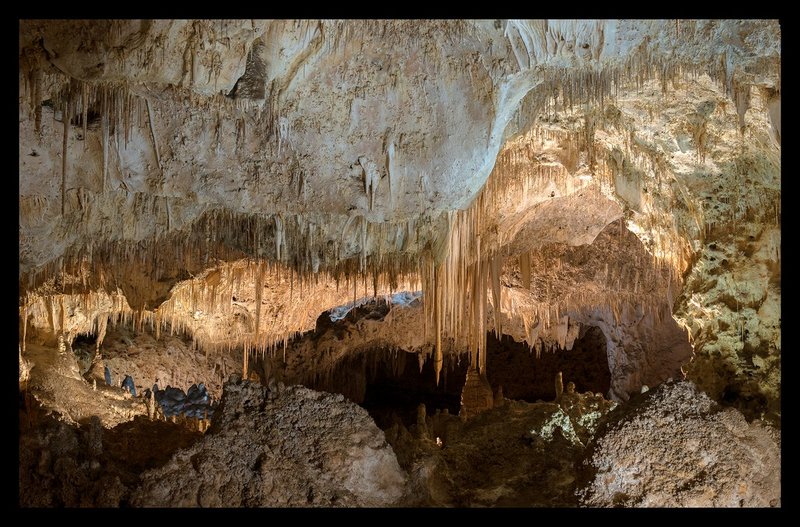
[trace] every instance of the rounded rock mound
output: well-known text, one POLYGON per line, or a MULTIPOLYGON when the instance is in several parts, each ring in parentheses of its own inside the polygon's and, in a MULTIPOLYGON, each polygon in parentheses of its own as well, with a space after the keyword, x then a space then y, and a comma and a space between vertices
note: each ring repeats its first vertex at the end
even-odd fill
POLYGON ((166 465, 142 474, 140 487, 133 493, 131 504, 137 506, 213 507, 268 506, 389 506, 398 503, 404 497, 407 479, 384 435, 365 410, 337 395, 315 391, 298 386, 283 387, 280 383, 273 391, 257 383, 240 381, 225 383, 223 396, 212 426, 202 441, 176 453, 166 465))
POLYGON ((585 461, 589 482, 578 492, 582 505, 593 507, 759 507, 780 506, 781 497, 780 476, 780 442, 778 432, 759 421, 748 423, 738 410, 721 407, 688 381, 664 384, 638 397, 609 415, 606 425, 602 425, 585 461))

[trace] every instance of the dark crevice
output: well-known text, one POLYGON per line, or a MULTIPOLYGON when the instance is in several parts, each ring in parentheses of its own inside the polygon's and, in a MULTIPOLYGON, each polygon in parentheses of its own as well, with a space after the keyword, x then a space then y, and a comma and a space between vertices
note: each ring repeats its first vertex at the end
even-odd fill
POLYGON ((577 392, 607 393, 610 387, 611 377, 608 365, 606 338, 599 328, 592 326, 586 330, 585 334, 576 340, 571 350, 543 351, 538 359, 535 353, 527 344, 514 341, 511 337, 504 335, 500 341, 492 334, 488 335, 487 378, 495 391, 501 385, 506 398, 534 402, 538 400, 551 401, 555 399, 555 375, 562 371, 564 384, 574 381, 577 392))

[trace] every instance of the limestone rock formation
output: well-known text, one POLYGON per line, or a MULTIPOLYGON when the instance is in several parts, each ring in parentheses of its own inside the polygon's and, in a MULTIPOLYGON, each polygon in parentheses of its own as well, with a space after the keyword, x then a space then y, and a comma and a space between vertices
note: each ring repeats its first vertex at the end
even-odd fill
POLYGON ((146 405, 142 399, 133 397, 119 387, 119 381, 115 387, 107 386, 102 382, 97 383, 97 390, 81 376, 76 358, 72 353, 58 353, 57 350, 29 343, 27 353, 34 366, 31 370, 27 386, 27 393, 41 404, 47 413, 53 413, 66 422, 75 424, 85 422, 94 417, 99 418, 105 427, 112 427, 146 414, 147 410, 146 405))
MULTIPOLYGON (((294 275, 309 287, 303 297, 318 298, 317 285, 343 280, 355 291, 367 274, 375 288, 389 289, 403 278, 422 284, 433 333, 472 343, 478 354, 484 327, 483 288, 492 287, 495 304, 502 300, 498 270, 503 261, 545 244, 588 244, 606 225, 622 216, 655 256, 674 265, 679 276, 698 251, 704 216, 693 174, 746 166, 750 158, 772 179, 780 130, 779 25, 774 21, 369 21, 23 21, 20 30, 20 243, 21 317, 39 326, 74 335, 75 320, 85 316, 91 328, 100 328, 108 316, 134 316, 159 326, 187 327, 199 333, 203 322, 237 311, 243 327, 229 332, 244 346, 267 347, 309 327, 315 316, 301 311, 278 319, 261 312, 265 267, 294 285, 294 275), (261 259, 239 293, 230 293, 247 258, 261 259), (258 308, 241 312, 231 297, 255 299, 258 308), (108 307, 101 307, 103 295, 115 297, 108 307), (474 321, 474 336, 464 328, 474 321)), ((576 297, 571 304, 549 305, 548 326, 566 309, 584 307, 576 297)), ((753 207, 756 193, 748 193, 726 221, 753 207)), ((224 327, 199 338, 209 345, 224 339, 224 327)), ((775 196, 767 195, 760 208, 771 210, 775 196)))
POLYGON ((223 351, 204 352, 196 348, 190 339, 179 335, 161 335, 157 338, 150 330, 132 332, 121 326, 109 328, 100 351, 100 356, 85 377, 89 379, 97 378, 98 383, 102 382, 102 367, 107 365, 117 383, 127 374, 132 376, 136 385, 136 390, 140 393, 157 383, 162 390, 168 385, 186 390, 193 384, 204 383, 212 397, 218 400, 221 396, 223 383, 230 373, 241 371, 241 355, 223 351))
POLYGON ((459 415, 466 419, 475 416, 484 411, 492 408, 494 404, 494 397, 492 389, 485 375, 481 375, 475 368, 468 370, 461 398, 461 408, 459 415))
POLYGON ((226 383, 218 416, 202 441, 178 453, 164 466, 143 474, 141 486, 133 493, 131 504, 139 506, 201 507, 276 506, 388 506, 398 504, 406 491, 406 478, 384 436, 364 410, 338 396, 314 391, 298 386, 280 387, 273 391, 251 382, 226 383))
POLYGON ((150 420, 141 416, 111 428, 104 428, 99 418, 94 417, 79 426, 58 419, 54 416, 44 416, 32 426, 24 422, 20 423, 19 505, 23 507, 120 507, 128 504, 132 489, 137 485, 141 473, 148 468, 163 465, 175 451, 187 447, 202 437, 200 433, 172 423, 150 420))
MULTIPOLYGON (((167 463, 141 463, 146 478, 119 469, 120 490, 104 501, 89 489, 87 503, 127 503, 133 487, 135 504, 380 505, 418 502, 428 504, 575 504, 572 463, 581 456, 610 400, 644 413, 617 426, 650 447, 644 429, 662 432, 668 411, 687 416, 679 433, 699 432, 696 452, 711 451, 721 462, 695 475, 684 487, 623 477, 596 482, 583 496, 585 504, 769 504, 781 497, 762 470, 774 464, 773 448, 757 427, 710 403, 736 408, 748 422, 781 424, 781 22, 772 20, 39 20, 19 23, 19 312, 20 422, 36 431, 37 420, 56 420, 73 429, 98 420, 104 432, 141 424, 148 405, 103 381, 132 375, 137 393, 157 382, 182 388, 204 381, 215 398, 230 374, 265 384, 230 383, 227 407, 203 440, 167 463), (578 396, 566 391, 547 408, 514 401, 492 409, 494 389, 529 400, 546 399, 532 382, 557 367, 572 382, 562 362, 589 335, 596 351, 580 373, 596 372, 600 395, 578 396), (750 443, 767 445, 749 474, 734 470, 712 439, 734 434, 746 460, 750 443), (411 444, 398 455, 412 482, 408 485, 371 418, 348 403, 283 383, 336 392, 368 409, 397 445, 411 444), (469 368, 470 373, 461 423, 451 398, 469 368), (475 453, 490 473, 485 488, 467 461, 475 453), (427 433, 413 434, 405 410, 426 407, 416 418, 427 433), (489 358, 500 342, 505 363, 493 378, 489 358), (552 485, 539 493, 509 488, 503 477, 527 485, 552 485), (657 390, 667 380, 688 379, 711 399, 682 385, 657 390), (500 415, 510 422, 500 434, 508 452, 491 437, 500 415), (390 389, 377 395, 371 384, 377 378, 398 380, 390 389), (521 474, 517 469, 545 466, 548 474, 521 474), (512 467, 512 452, 535 453, 512 467), (398 396, 400 386, 425 389, 398 396), (669 410, 652 417, 660 399, 669 410), (343 459, 363 472, 347 473, 343 459), (305 409, 312 421, 287 409, 305 409), (283 441, 270 427, 299 442, 283 441), (566 445, 562 455, 549 438, 566 445)), ((75 467, 53 468, 39 437, 21 439, 27 470, 40 462, 42 479, 19 479, 46 489, 42 504, 74 504, 79 500, 66 481, 73 475, 88 489, 97 483, 91 459, 67 453, 75 467)), ((595 470, 609 470, 609 458, 628 455, 602 439, 595 446, 595 470)), ((71 444, 67 428, 52 433, 71 444)))
POLYGON ((739 411, 720 407, 690 382, 667 383, 649 391, 628 407, 619 407, 617 412, 608 415, 605 429, 602 424, 586 463, 591 475, 590 481, 580 492, 582 504, 587 506, 664 507, 775 507, 781 504, 781 465, 780 442, 774 430, 758 421, 748 423, 739 411))

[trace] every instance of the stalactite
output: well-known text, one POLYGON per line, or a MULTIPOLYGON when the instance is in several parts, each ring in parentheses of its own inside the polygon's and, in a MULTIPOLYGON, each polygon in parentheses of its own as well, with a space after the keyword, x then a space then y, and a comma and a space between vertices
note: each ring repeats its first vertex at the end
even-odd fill
POLYGON ((519 255, 519 261, 522 283, 522 287, 526 289, 530 289, 531 280, 530 257, 530 253, 526 251, 519 255))
POLYGON ((22 349, 23 354, 26 350, 27 332, 28 316, 28 312, 27 301, 23 309, 23 330, 22 349))
POLYGON ((745 114, 749 108, 751 96, 751 85, 747 83, 741 83, 734 81, 733 84, 733 95, 734 101, 737 111, 739 121, 740 133, 744 135, 745 127, 745 114))
POLYGON ((496 256, 491 259, 491 282, 493 298, 493 307, 494 315, 495 333, 499 338, 502 334, 501 323, 502 318, 501 309, 501 293, 500 276, 502 269, 502 256, 496 256))
POLYGON ((163 179, 163 168, 159 151, 158 140, 157 135, 155 131, 155 122, 154 115, 149 98, 144 98, 148 117, 149 128, 153 144, 154 151, 157 165, 163 179))
POLYGON ((435 346, 434 367, 437 387, 438 385, 443 361, 442 350, 442 306, 441 267, 435 267, 433 281, 434 289, 434 314, 436 342, 435 346))
POLYGON ((69 115, 69 104, 67 100, 65 100, 62 112, 63 131, 62 152, 62 166, 61 189, 61 213, 62 219, 65 215, 66 199, 66 182, 68 150, 69 115))
POLYGON ((96 343, 96 351, 99 352, 101 346, 105 338, 106 333, 107 329, 108 317, 106 313, 101 313, 98 319, 98 325, 96 343))
POLYGON ((82 83, 81 88, 81 92, 82 97, 81 101, 82 121, 84 144, 84 149, 88 148, 87 147, 88 141, 88 120, 89 98, 89 85, 86 83, 82 83))
MULTIPOLYGON (((489 212, 509 193, 523 189, 526 196, 544 178, 563 185, 566 177, 561 169, 541 165, 523 170, 522 166, 531 164, 531 154, 514 151, 499 154, 496 168, 469 209, 450 215, 448 234, 430 244, 431 270, 424 279, 422 271, 416 271, 426 292, 426 328, 430 316, 437 344, 435 360, 441 359, 441 338, 452 338, 458 343, 468 342, 473 366, 485 360, 485 325, 487 290, 491 286, 495 331, 500 332, 501 301, 497 251, 504 244, 490 233, 489 212)), ((320 262, 311 232, 306 237, 300 236, 296 218, 274 216, 276 257, 291 267, 290 285, 293 293, 295 276, 301 286, 322 268, 330 270, 330 276, 352 278, 354 298, 359 277, 367 283, 367 273, 372 275, 373 295, 377 294, 380 274, 386 271, 386 283, 394 283, 400 271, 414 273, 415 255, 406 260, 382 255, 384 245, 395 248, 399 237, 402 250, 419 241, 412 222, 400 223, 396 231, 407 235, 388 237, 361 216, 359 234, 351 233, 350 241, 360 236, 361 244, 357 263, 320 262)), ((579 72, 547 68, 543 85, 550 93, 533 102, 553 112, 559 106, 576 104, 585 99, 602 101, 603 95, 616 89, 627 78, 639 83, 658 75, 665 90, 669 81, 683 72, 667 61, 650 68, 644 54, 636 53, 621 67, 579 72), (558 99, 552 99, 553 88, 559 90, 558 99)), ((118 141, 121 127, 127 144, 130 129, 134 124, 131 114, 141 101, 119 86, 108 86, 99 91, 103 100, 103 189, 107 186, 109 136, 112 128, 118 141)), ((242 217, 230 215, 204 218, 214 230, 227 221, 222 232, 213 230, 205 242, 193 239, 185 243, 186 255, 183 261, 229 251, 228 241, 258 236, 251 227, 241 234, 236 232, 243 223, 242 217)), ((536 59, 534 50, 547 49, 547 38, 534 24, 526 24, 515 28, 512 44, 522 67, 530 67, 536 59)), ((71 113, 68 89, 63 102, 64 141, 62 151, 62 217, 65 213, 65 193, 68 129, 71 113)), ((683 247, 666 237, 658 237, 663 256, 674 260, 673 266, 684 266, 683 247)), ((379 178, 374 180, 375 171, 368 170, 369 161, 365 160, 362 165, 369 208, 373 209, 379 178)), ((214 306, 223 293, 212 288, 201 289, 197 297, 192 293, 192 307, 214 306)), ((263 348, 279 341, 277 336, 261 334, 260 295, 257 304, 255 337, 250 344, 263 348)), ((145 258, 143 251, 154 251, 153 246, 131 245, 117 251, 108 261, 113 266, 122 254, 145 258)), ((594 123, 587 118, 584 128, 576 133, 583 134, 582 148, 589 152, 590 164, 594 147, 594 123)), ((391 142, 386 150, 390 208, 392 207, 395 145, 391 142)), ((530 289, 530 257, 526 254, 519 257, 523 287, 530 289)), ((161 166, 150 101, 144 98, 157 162, 161 166)), ((279 121, 278 150, 282 141, 289 145, 289 120, 282 116, 279 121)), ((90 99, 85 82, 81 86, 84 138, 90 99)), ((298 195, 304 194, 307 183, 305 174, 298 172, 298 195)), ((162 321, 180 327, 176 314, 165 311, 162 321)), ((560 133, 544 129, 535 131, 543 142, 560 133)), ((244 244, 255 258, 262 257, 257 242, 244 244)), ((168 233, 170 229, 170 201, 164 196, 168 233)), ((194 48, 192 44, 190 72, 194 83, 194 48)), ((36 101, 39 78, 30 82, 36 101)), ((422 174, 420 180, 427 192, 427 174, 422 174)), ((282 326, 283 344, 288 334, 282 326)), ((638 293, 638 275, 633 290, 638 293)), ((255 294, 261 295, 263 283, 255 294)), ((328 279, 314 276, 314 280, 328 279)), ((599 170, 607 176, 608 170, 599 170)))

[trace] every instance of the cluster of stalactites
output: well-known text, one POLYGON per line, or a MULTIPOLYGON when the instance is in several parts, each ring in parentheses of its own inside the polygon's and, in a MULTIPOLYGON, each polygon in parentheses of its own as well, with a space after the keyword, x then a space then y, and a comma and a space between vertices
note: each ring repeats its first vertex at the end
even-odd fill
MULTIPOLYGON (((356 291, 358 282, 373 281, 373 295, 379 288, 377 283, 395 285, 399 275, 417 276, 425 293, 426 329, 435 341, 435 364, 438 377, 442 362, 442 336, 462 342, 471 350, 471 362, 482 372, 485 367, 485 326, 489 293, 495 306, 495 331, 501 332, 502 290, 499 277, 503 262, 501 254, 502 240, 487 235, 491 217, 490 210, 512 189, 533 185, 531 175, 495 170, 469 209, 449 213, 448 235, 430 241, 412 257, 403 256, 403 242, 383 254, 367 257, 366 239, 376 227, 361 219, 362 254, 355 262, 352 258, 331 266, 334 279, 346 278, 356 291)), ((678 79, 707 73, 724 85, 736 105, 741 125, 749 103, 750 84, 739 81, 725 56, 713 64, 695 64, 651 54, 645 50, 634 53, 620 66, 602 68, 543 68, 544 79, 537 91, 547 94, 556 93, 566 105, 605 100, 632 82, 639 86, 657 77, 665 90, 678 79)), ((33 66, 20 75, 37 131, 39 127, 44 93, 50 93, 55 116, 60 113, 65 124, 73 118, 86 129, 90 123, 90 109, 97 108, 103 139, 103 169, 105 182, 108 159, 107 149, 110 136, 126 141, 133 126, 149 127, 152 139, 156 140, 153 112, 148 99, 133 94, 125 84, 82 82, 33 66)), ((252 255, 259 259, 255 273, 257 304, 255 337, 244 346, 264 349, 276 343, 260 333, 260 280, 271 259, 286 263, 293 274, 289 284, 302 284, 320 273, 319 263, 308 249, 316 245, 312 239, 290 244, 286 220, 279 215, 264 220, 272 224, 270 237, 276 254, 267 251, 268 241, 258 237, 261 228, 240 230, 240 222, 231 222, 224 238, 249 238, 242 251, 237 243, 216 243, 221 239, 205 230, 205 239, 191 235, 175 259, 181 261, 194 256, 206 267, 212 264, 210 247, 226 247, 219 259, 252 255)), ((670 268, 684 269, 688 260, 686 244, 676 229, 652 229, 657 232, 668 232, 664 239, 657 240, 656 256, 671 263, 670 268)), ((107 264, 114 265, 114 259, 146 254, 143 263, 160 261, 154 250, 158 242, 135 244, 113 244, 107 264)), ((580 140, 589 151, 590 165, 596 165, 591 130, 592 123, 586 122, 580 140)), ((62 214, 64 209, 68 126, 65 130, 62 157, 62 214)), ((169 304, 152 312, 157 328, 171 318, 166 313, 173 309, 169 304)), ((62 261, 44 270, 41 278, 70 266, 62 261)), ((540 165, 535 171, 537 178, 548 169, 548 177, 563 178, 562 174, 540 165)), ((386 232, 375 236, 380 240, 398 240, 404 237, 386 232)), ((237 103, 221 99, 214 102, 239 108, 237 103)), ((83 264, 87 255, 82 252, 73 261, 83 264)), ((350 26, 346 25, 336 33, 346 36, 350 26)), ((599 173, 612 173, 616 169, 599 167, 599 173)), ((216 218, 206 225, 226 225, 216 218)), ((331 254, 328 261, 336 262, 341 255, 331 254)), ((181 323, 173 318, 169 325, 180 327, 181 323)), ((50 301, 51 318, 58 318, 50 301)), ((232 217, 229 212, 221 211, 213 214, 232 217)), ((216 300, 210 300, 209 308, 216 308, 216 300)), ((108 290, 114 284, 99 284, 108 290)), ((239 111, 230 113, 239 118, 239 111)))
POLYGON ((36 331, 45 331, 55 336, 64 337, 71 340, 80 335, 95 335, 97 349, 101 346, 105 337, 108 323, 130 325, 139 331, 143 330, 146 324, 150 325, 151 329, 155 329, 153 313, 145 311, 137 311, 130 308, 124 295, 117 291, 110 294, 101 290, 75 294, 27 294, 23 299, 22 304, 19 308, 19 316, 22 321, 21 348, 25 352, 30 323, 36 331))
POLYGON ((282 265, 262 260, 243 260, 212 269, 202 276, 183 282, 174 289, 170 299, 158 308, 159 316, 177 330, 188 330, 206 347, 243 348, 246 354, 272 352, 279 348, 286 349, 287 342, 302 332, 313 329, 319 313, 327 307, 363 297, 376 297, 390 294, 399 289, 419 288, 414 273, 400 276, 376 271, 367 280, 367 273, 360 274, 354 270, 334 276, 326 271, 310 274, 298 273, 282 265), (227 328, 227 333, 215 335, 209 331, 210 321, 204 318, 199 324, 195 322, 201 315, 243 318, 242 324, 234 328, 227 328))

